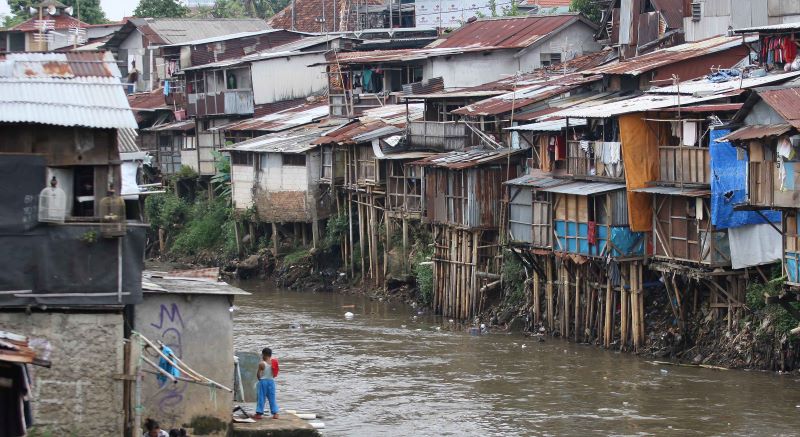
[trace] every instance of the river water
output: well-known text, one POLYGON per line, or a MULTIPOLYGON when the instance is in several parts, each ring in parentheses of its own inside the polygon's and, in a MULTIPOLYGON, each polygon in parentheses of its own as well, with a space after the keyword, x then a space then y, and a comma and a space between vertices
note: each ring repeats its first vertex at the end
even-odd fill
POLYGON ((235 349, 256 352, 269 345, 282 364, 278 381, 278 401, 282 409, 310 410, 323 416, 325 436, 496 435, 675 435, 798 435, 800 431, 800 376, 759 372, 727 371, 653 364, 628 354, 622 354, 550 338, 541 343, 535 338, 497 333, 475 336, 439 317, 425 314, 402 304, 379 302, 358 296, 278 290, 262 282, 240 282, 238 286, 254 294, 236 298, 235 325, 235 349), (343 316, 348 310, 356 315, 352 321, 343 316))

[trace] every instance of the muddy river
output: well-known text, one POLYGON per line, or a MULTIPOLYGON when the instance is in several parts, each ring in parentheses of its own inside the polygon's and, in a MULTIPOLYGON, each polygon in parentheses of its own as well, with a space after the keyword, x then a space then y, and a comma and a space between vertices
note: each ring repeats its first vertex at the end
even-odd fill
POLYGON ((800 374, 780 375, 759 372, 727 371, 660 365, 628 355, 549 338, 541 343, 535 338, 497 333, 475 336, 443 319, 401 304, 372 301, 364 297, 279 290, 260 282, 243 282, 236 285, 254 294, 236 299, 235 349, 256 352, 266 346, 272 347, 282 366, 278 382, 278 401, 282 409, 310 410, 323 416, 325 436, 496 435, 677 435, 800 435, 800 374), (347 310, 355 314, 351 321, 343 317, 347 310))

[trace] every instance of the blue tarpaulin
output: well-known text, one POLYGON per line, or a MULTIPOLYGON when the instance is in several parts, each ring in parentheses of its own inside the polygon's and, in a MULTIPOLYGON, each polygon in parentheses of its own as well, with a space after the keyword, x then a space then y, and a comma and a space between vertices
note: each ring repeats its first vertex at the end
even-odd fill
MULTIPOLYGON (((711 212, 712 224, 718 229, 734 228, 750 224, 761 224, 767 221, 757 213, 752 211, 734 211, 734 207, 747 201, 747 170, 748 162, 746 152, 742 161, 738 159, 736 148, 729 142, 716 142, 717 139, 731 133, 730 129, 713 129, 710 133, 710 150, 712 179, 711 184, 711 212)), ((780 213, 776 211, 763 211, 764 216, 773 222, 780 222, 780 213)))

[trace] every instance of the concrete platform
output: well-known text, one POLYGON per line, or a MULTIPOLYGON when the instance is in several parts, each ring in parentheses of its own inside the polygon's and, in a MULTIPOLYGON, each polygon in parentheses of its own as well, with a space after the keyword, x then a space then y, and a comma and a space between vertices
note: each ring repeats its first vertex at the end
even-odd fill
POLYGON ((307 422, 292 414, 282 413, 279 419, 273 419, 268 416, 254 423, 233 423, 232 437, 260 437, 264 436, 281 437, 318 437, 322 435, 307 422))

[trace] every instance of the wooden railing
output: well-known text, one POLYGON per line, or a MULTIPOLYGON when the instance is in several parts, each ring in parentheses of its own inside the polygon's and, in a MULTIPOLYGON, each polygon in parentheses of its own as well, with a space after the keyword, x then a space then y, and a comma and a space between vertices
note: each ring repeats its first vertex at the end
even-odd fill
POLYGON ((659 181, 678 184, 697 184, 706 185, 711 183, 710 157, 708 148, 701 147, 659 146, 659 161, 660 165, 659 174, 659 181))
POLYGON ((363 115, 364 111, 375 108, 397 103, 396 95, 392 94, 387 95, 371 94, 359 94, 353 95, 349 92, 346 94, 330 94, 329 99, 330 115, 333 117, 355 117, 363 115))
POLYGON ((622 160, 621 147, 613 154, 617 158, 610 158, 607 150, 604 150, 604 142, 593 142, 569 141, 567 145, 567 165, 568 173, 574 177, 583 177, 589 179, 598 179, 618 181, 624 181, 625 177, 624 168, 624 164, 622 160))

